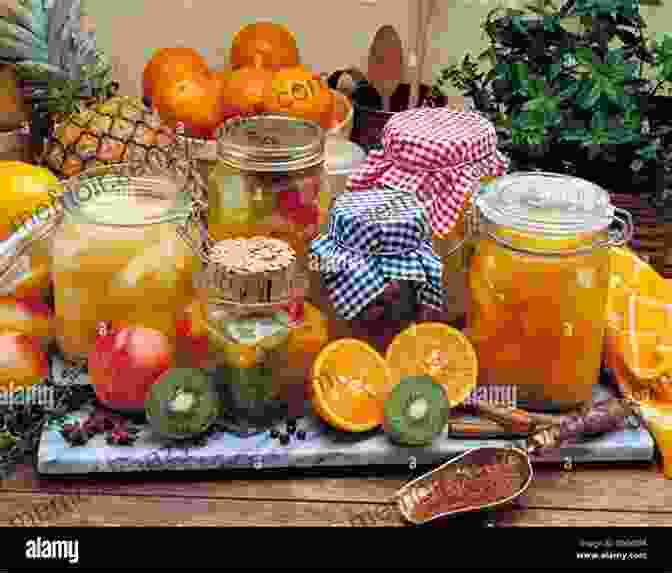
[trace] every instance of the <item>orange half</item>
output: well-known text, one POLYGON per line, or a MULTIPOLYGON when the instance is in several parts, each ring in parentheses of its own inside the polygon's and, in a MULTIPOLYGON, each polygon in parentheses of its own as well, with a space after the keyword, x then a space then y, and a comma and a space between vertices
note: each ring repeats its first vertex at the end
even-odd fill
POLYGON ((339 339, 327 345, 319 354, 313 365, 311 381, 311 399, 315 411, 322 420, 334 428, 348 432, 363 432, 372 430, 382 425, 384 418, 384 403, 391 389, 389 371, 384 358, 374 349, 364 342, 354 339, 339 339))
POLYGON ((413 325, 395 337, 387 350, 386 358, 392 379, 392 384, 396 386, 403 378, 427 375, 444 387, 451 407, 459 405, 466 399, 477 385, 478 365, 476 353, 473 346, 463 333, 452 327, 441 323, 428 322, 413 325))

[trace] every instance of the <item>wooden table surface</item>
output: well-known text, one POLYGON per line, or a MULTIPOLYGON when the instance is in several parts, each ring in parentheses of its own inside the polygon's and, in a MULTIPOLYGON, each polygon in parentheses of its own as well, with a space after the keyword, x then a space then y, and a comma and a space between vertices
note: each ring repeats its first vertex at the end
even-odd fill
MULTIPOLYGON (((31 465, 22 465, 0 483, 0 525, 120 526, 403 526, 404 522, 390 501, 391 496, 403 483, 420 474, 420 470, 379 476, 319 474, 302 475, 284 473, 268 476, 259 471, 255 474, 238 475, 215 471, 200 473, 142 473, 120 476, 99 475, 80 478, 46 478, 37 476, 31 465)), ((557 465, 538 466, 533 484, 514 507, 488 514, 489 526, 672 526, 672 480, 666 480, 657 465, 580 465, 569 471, 557 465)), ((439 527, 452 521, 444 519, 433 523, 439 527)))

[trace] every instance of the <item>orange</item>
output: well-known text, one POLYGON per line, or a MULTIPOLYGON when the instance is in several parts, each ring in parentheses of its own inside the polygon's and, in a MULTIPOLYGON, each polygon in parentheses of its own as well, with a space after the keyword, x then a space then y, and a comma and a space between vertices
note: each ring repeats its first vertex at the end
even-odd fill
POLYGON ((319 354, 312 368, 311 397, 313 408, 320 418, 334 428, 348 432, 364 432, 372 430, 380 426, 384 419, 384 403, 391 389, 389 371, 384 358, 368 344, 356 339, 339 339, 328 344, 319 354))
POLYGON ((330 128, 334 107, 334 96, 324 81, 316 74, 301 66, 297 66, 276 71, 271 82, 265 86, 264 105, 267 112, 283 114, 312 121, 326 129, 330 128))
POLYGON ((230 62, 233 68, 251 67, 266 68, 275 70, 285 67, 299 65, 299 54, 296 40, 292 34, 285 26, 271 22, 257 22, 243 27, 237 32, 233 40, 230 53, 230 62))
POLYGON ((463 402, 477 385, 478 365, 475 350, 467 338, 460 331, 441 323, 427 322, 413 325, 395 337, 387 350, 386 358, 394 386, 405 378, 426 375, 444 387, 451 407, 456 406, 463 402))
POLYGON ((223 100, 224 106, 238 110, 242 113, 249 114, 262 113, 264 110, 264 95, 266 90, 266 86, 271 84, 272 78, 272 72, 265 69, 249 67, 244 67, 235 70, 229 74, 224 83, 223 88, 223 100))
POLYGON ((207 63, 201 55, 193 49, 184 47, 172 47, 168 48, 163 48, 154 53, 144 68, 143 77, 143 95, 151 101, 154 96, 155 84, 160 80, 168 76, 174 79, 178 79, 191 75, 195 72, 199 72, 204 73, 208 71, 207 63))
POLYGON ((661 276, 648 264, 627 248, 611 248, 610 253, 610 281, 607 312, 606 339, 606 363, 612 370, 624 393, 638 397, 653 396, 660 399, 672 397, 672 285, 661 276))
POLYGON ((161 117, 169 125, 174 126, 179 122, 183 123, 186 129, 196 137, 209 138, 223 120, 223 106, 219 94, 219 89, 216 82, 209 73, 199 72, 177 79, 171 76, 167 76, 156 83, 153 102, 161 117))
POLYGON ((226 85, 231 74, 233 70, 227 69, 211 71, 211 75, 213 82, 213 88, 215 92, 219 95, 220 99, 224 99, 225 89, 226 85))
POLYGON ((302 325, 293 329, 290 334, 288 345, 288 363, 291 369, 300 370, 309 376, 311 366, 321 350, 327 343, 329 339, 327 328, 327 319, 321 311, 309 303, 304 303, 304 321, 302 325))

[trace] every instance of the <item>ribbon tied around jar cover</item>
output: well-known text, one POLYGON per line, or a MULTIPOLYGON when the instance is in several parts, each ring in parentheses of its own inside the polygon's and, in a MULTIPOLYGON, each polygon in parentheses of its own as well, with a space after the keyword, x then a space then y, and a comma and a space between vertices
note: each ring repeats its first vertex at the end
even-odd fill
POLYGON ((363 165, 348 179, 347 190, 362 191, 377 187, 387 187, 415 193, 425 207, 431 227, 436 235, 443 236, 454 227, 469 194, 482 178, 502 176, 508 170, 508 160, 497 149, 497 137, 494 125, 478 113, 461 111, 445 108, 419 108, 395 114, 384 127, 382 141, 384 149, 371 151, 363 165))
POLYGON ((417 303, 438 309, 443 307, 442 264, 431 243, 431 231, 422 206, 414 195, 392 189, 375 189, 364 192, 345 192, 336 199, 330 214, 329 232, 312 241, 309 255, 311 269, 320 272, 324 285, 337 313, 346 320, 354 319, 371 302, 382 293, 392 280, 413 281, 417 286, 417 303))

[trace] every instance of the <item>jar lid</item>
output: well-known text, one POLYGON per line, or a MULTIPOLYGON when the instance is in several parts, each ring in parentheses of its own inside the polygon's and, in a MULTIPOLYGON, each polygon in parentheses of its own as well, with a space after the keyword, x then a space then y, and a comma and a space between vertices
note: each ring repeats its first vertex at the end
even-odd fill
POLYGON ((394 115, 385 125, 382 138, 383 149, 370 152, 366 161, 349 179, 348 188, 356 192, 377 187, 392 187, 417 195, 426 209, 433 231, 440 236, 450 232, 457 222, 466 200, 481 178, 502 176, 508 168, 508 161, 497 149, 497 134, 494 126, 488 119, 477 113, 460 111, 447 108, 414 108, 394 115))
POLYGON ((480 214, 493 223, 526 232, 563 236, 605 231, 611 224, 614 217, 614 209, 610 202, 607 191, 586 180, 561 174, 538 172, 519 172, 504 176, 483 187, 474 200, 480 214))
POLYGON ((290 300, 297 280, 296 253, 287 242, 278 239, 258 236, 259 237, 220 240, 209 247, 207 263, 203 272, 195 277, 196 287, 207 292, 207 297, 226 303, 241 305, 272 305, 290 300))
POLYGON ((352 141, 337 137, 327 138, 326 145, 326 162, 328 174, 335 176, 348 176, 356 170, 366 159, 366 152, 358 145, 352 141))
POLYGON ((228 120, 221 129, 217 147, 219 158, 223 161, 245 171, 278 173, 309 168, 324 162, 325 135, 320 126, 307 120, 277 115, 258 115, 249 117, 239 117, 228 120))

